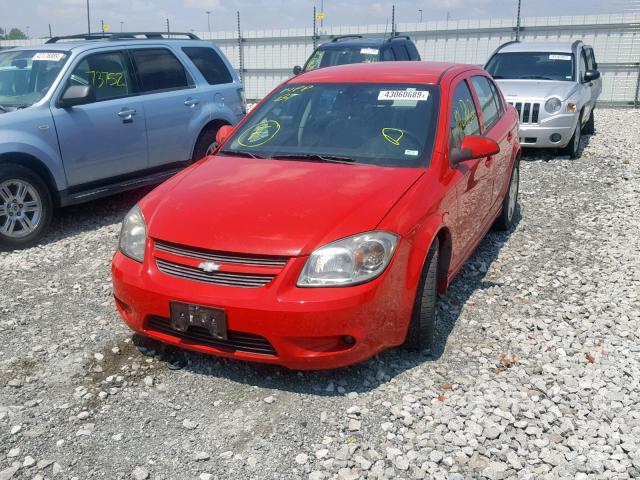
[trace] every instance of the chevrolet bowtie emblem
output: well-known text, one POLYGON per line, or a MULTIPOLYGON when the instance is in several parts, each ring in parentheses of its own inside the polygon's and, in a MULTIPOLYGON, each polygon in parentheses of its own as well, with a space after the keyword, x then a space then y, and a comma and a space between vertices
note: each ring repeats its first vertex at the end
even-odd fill
POLYGON ((220 269, 220 265, 217 264, 213 262, 203 262, 198 265, 198 268, 206 272, 210 273, 216 271, 220 269))

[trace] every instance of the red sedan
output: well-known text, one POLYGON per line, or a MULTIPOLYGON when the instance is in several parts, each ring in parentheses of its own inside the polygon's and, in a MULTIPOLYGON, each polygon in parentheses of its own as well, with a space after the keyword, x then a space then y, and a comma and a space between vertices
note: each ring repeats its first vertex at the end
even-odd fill
POLYGON ((206 157, 155 189, 126 215, 112 269, 116 306, 127 324, 139 334, 202 353, 282 365, 294 369, 334 368, 359 362, 387 348, 400 345, 427 350, 434 339, 436 291, 442 293, 492 225, 505 230, 512 225, 517 205, 520 149, 517 132, 517 112, 507 104, 486 71, 470 65, 412 62, 343 65, 314 71, 295 77, 275 89, 235 128, 223 127, 218 134, 219 148, 214 156, 206 157))

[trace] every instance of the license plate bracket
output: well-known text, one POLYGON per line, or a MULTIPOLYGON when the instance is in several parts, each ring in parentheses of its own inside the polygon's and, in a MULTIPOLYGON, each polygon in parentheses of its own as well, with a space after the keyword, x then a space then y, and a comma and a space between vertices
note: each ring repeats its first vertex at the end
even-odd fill
POLYGON ((170 302, 171 324, 172 329, 179 332, 186 332, 191 327, 198 327, 206 329, 214 338, 227 340, 227 318, 225 310, 217 308, 172 301, 170 302))

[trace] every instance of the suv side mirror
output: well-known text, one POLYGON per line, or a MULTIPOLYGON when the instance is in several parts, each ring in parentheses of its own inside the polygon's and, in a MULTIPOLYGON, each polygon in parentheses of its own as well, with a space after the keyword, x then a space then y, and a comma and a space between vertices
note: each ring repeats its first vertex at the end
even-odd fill
POLYGON ((595 70, 587 70, 584 75, 584 83, 587 83, 598 79, 601 75, 599 71, 594 69, 595 70))
POLYGON ((453 166, 456 166, 460 163, 469 160, 487 157, 494 155, 500 152, 500 148, 497 142, 487 137, 472 135, 464 137, 464 138, 459 149, 453 149, 449 157, 453 166))
POLYGON ((297 65, 293 67, 293 74, 296 75, 300 75, 298 74, 302 73, 302 67, 298 65, 297 65))
POLYGON ((220 145, 222 144, 230 137, 234 130, 234 127, 230 125, 222 125, 218 130, 216 134, 216 142, 220 145))
POLYGON ((66 108, 91 103, 96 100, 95 92, 92 86, 86 85, 72 85, 67 88, 59 102, 59 107, 66 108))

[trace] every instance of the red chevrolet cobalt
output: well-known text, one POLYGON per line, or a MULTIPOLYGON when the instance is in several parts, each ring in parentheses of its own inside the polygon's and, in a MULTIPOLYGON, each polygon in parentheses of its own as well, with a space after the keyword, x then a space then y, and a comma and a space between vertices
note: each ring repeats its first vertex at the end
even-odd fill
POLYGON ((491 226, 507 230, 512 224, 517 205, 520 149, 517 132, 517 113, 505 101, 486 71, 474 66, 419 62, 397 62, 340 66, 304 73, 275 88, 236 128, 222 127, 218 133, 219 149, 155 189, 126 215, 112 269, 116 305, 125 322, 139 334, 195 351, 232 358, 278 364, 294 369, 321 369, 357 363, 391 346, 429 349, 433 340, 436 294, 444 290, 491 226))

